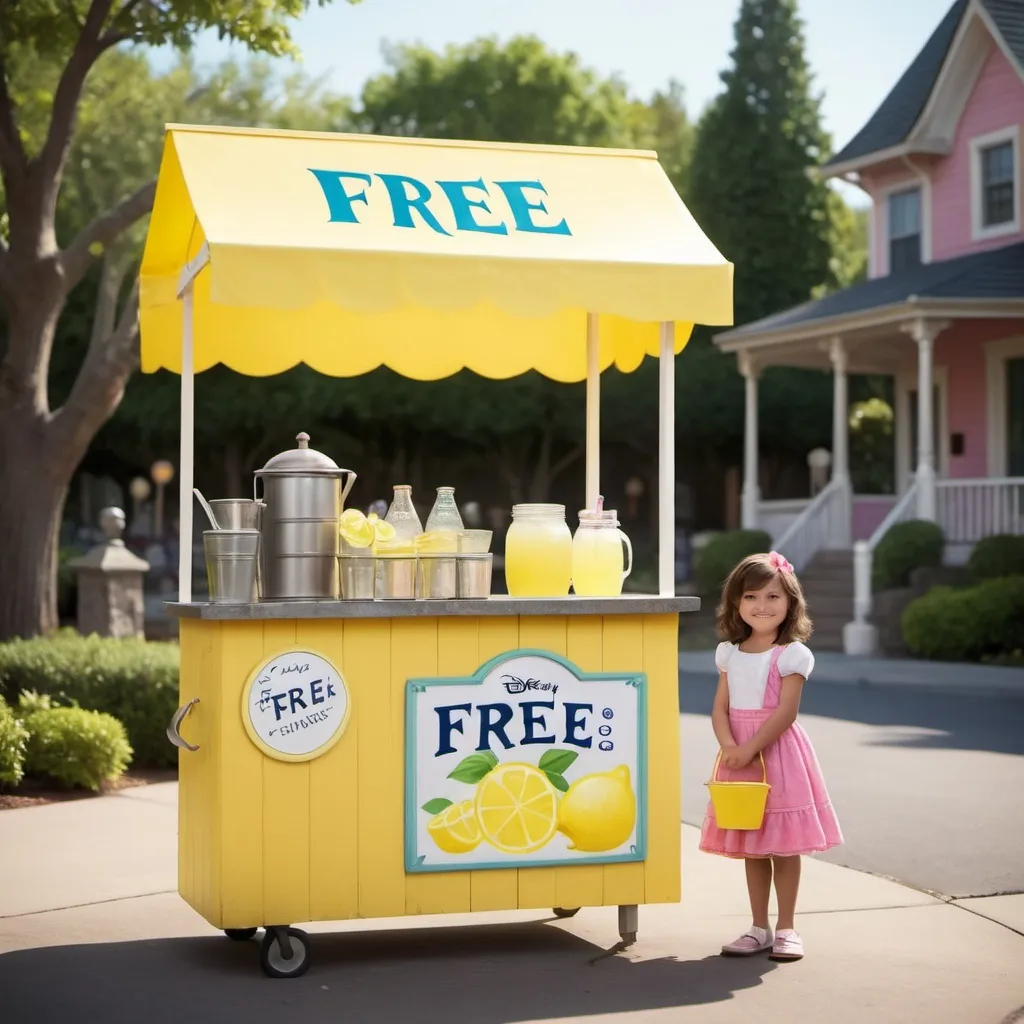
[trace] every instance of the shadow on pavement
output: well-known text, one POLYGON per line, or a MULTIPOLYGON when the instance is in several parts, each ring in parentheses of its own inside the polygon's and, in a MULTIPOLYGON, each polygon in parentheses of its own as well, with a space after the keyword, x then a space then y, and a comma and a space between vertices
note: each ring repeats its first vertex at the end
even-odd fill
POLYGON ((200 1024, 231 1021, 318 1024, 340 1020, 440 1022, 467 1021, 484 1024, 617 1013, 715 1003, 731 999, 734 992, 760 984, 762 976, 777 965, 764 958, 735 960, 712 956, 699 960, 658 959, 630 962, 628 955, 587 963, 602 950, 568 931, 541 923, 312 934, 313 962, 308 973, 300 979, 270 980, 259 967, 259 939, 239 944, 223 938, 185 938, 38 948, 0 955, 0 986, 5 1024, 47 1024, 72 1020, 108 1024, 200 1024))
MULTIPOLYGON (((805 687, 801 703, 801 714, 861 723, 869 726, 934 730, 929 732, 874 739, 873 743, 886 746, 984 751, 1011 754, 1024 754, 1024 698, 1012 695, 941 693, 891 685, 872 687, 827 682, 815 687, 813 678, 805 687)), ((703 677, 680 674, 680 709, 686 713, 709 716, 716 684, 703 677)))

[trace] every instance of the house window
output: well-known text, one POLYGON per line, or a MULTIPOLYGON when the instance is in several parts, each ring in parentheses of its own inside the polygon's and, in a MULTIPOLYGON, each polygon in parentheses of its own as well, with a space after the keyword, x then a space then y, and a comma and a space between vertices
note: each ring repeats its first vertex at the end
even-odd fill
POLYGON ((921 189, 916 187, 891 194, 888 199, 889 243, 889 272, 894 273, 920 265, 922 261, 921 228, 922 221, 921 210, 921 189))
POLYGON ((990 228, 1013 222, 1015 218, 1015 204, 1014 145, 1012 140, 980 148, 982 228, 990 228))

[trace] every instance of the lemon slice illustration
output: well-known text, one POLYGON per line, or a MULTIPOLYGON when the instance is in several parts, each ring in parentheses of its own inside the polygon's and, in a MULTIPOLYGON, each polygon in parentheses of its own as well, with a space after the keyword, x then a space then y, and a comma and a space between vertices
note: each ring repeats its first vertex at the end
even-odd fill
POLYGON ((469 853, 478 846, 482 837, 472 800, 467 799, 459 803, 452 804, 443 811, 433 817, 427 826, 428 833, 439 848, 447 853, 456 854, 469 853))
POLYGON ((367 548, 373 543, 375 534, 373 526, 359 509, 346 509, 341 516, 339 526, 340 535, 345 542, 355 548, 367 548))
POLYGON ((508 763, 497 767, 486 775, 478 785, 475 798, 476 815, 484 838, 497 849, 507 853, 526 854, 538 850, 550 841, 557 829, 557 792, 544 773, 534 766, 523 763, 508 763))

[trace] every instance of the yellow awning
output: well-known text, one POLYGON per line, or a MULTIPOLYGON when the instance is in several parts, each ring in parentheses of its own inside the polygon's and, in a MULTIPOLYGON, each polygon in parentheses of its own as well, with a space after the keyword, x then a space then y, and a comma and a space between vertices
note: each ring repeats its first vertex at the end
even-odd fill
POLYGON ((193 338, 196 373, 220 362, 246 375, 277 374, 301 362, 331 376, 357 376, 383 364, 411 379, 438 379, 466 367, 489 378, 507 378, 533 369, 562 382, 586 378, 586 314, 600 313, 600 366, 632 371, 646 354, 658 355, 658 322, 676 321, 676 351, 686 345, 693 323, 732 324, 732 267, 702 233, 651 152, 439 141, 334 134, 169 125, 141 271, 141 354, 143 371, 180 370, 183 311, 177 292, 181 269, 208 243, 209 264, 195 281, 193 338))

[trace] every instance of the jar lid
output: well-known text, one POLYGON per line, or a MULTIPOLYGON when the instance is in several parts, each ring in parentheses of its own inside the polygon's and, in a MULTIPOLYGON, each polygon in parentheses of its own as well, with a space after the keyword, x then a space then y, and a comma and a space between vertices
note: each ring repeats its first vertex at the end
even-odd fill
POLYGON ((330 475, 349 471, 341 469, 328 455, 309 447, 310 435, 301 431, 296 437, 297 447, 280 453, 269 459, 262 469, 256 471, 256 475, 330 475))

